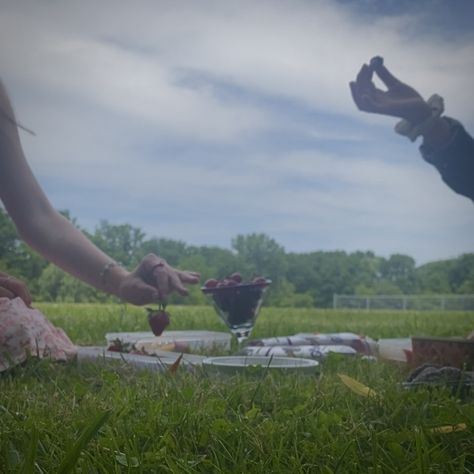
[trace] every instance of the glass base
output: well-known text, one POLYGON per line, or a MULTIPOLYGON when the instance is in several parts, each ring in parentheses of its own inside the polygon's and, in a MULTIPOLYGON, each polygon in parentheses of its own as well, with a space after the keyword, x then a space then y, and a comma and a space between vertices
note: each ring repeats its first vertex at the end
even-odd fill
POLYGON ((230 328, 231 333, 235 336, 239 345, 250 337, 253 327, 246 327, 244 328, 230 328))

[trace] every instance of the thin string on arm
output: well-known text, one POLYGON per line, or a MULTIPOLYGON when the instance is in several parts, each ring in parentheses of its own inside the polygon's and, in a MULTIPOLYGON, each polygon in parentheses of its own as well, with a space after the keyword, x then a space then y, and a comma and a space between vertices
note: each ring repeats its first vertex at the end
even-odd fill
POLYGON ((32 136, 36 136, 36 133, 30 129, 26 127, 20 123, 16 121, 2 109, 0 107, 0 112, 3 117, 10 122, 15 125, 19 128, 28 133, 32 135, 32 136))
POLYGON ((108 273, 111 269, 112 268, 116 266, 122 266, 122 264, 118 262, 112 261, 110 262, 105 264, 99 275, 104 291, 107 287, 107 283, 106 278, 108 273))

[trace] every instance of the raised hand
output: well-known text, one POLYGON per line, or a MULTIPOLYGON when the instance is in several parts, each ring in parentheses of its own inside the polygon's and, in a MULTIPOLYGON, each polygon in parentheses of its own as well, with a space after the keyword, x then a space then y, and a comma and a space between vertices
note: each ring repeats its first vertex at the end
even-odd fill
POLYGON ((423 121, 431 115, 431 108, 417 91, 394 77, 383 64, 382 58, 376 57, 371 60, 370 65, 364 64, 358 74, 355 81, 349 83, 353 99, 359 110, 402 118, 415 125, 423 121), (372 80, 374 71, 388 89, 385 91, 377 88, 372 80))

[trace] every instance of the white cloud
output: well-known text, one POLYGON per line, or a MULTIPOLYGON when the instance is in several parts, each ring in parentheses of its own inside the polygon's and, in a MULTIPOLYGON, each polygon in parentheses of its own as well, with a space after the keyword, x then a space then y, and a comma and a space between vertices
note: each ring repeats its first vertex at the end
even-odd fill
MULTIPOLYGON (((32 81, 42 77, 53 85, 62 84, 66 87, 81 88, 83 94, 89 93, 114 108, 120 108, 131 93, 137 100, 127 106, 149 116, 155 100, 161 101, 171 115, 171 124, 179 128, 184 124, 172 114, 181 115, 194 105, 199 109, 203 104, 189 90, 171 87, 170 81, 176 68, 192 68, 264 94, 288 97, 323 110, 351 115, 358 114, 350 99, 347 84, 355 75, 363 61, 367 61, 375 52, 383 54, 396 73, 428 95, 435 89, 446 94, 450 107, 459 117, 473 121, 472 108, 465 101, 474 68, 474 40, 446 42, 444 38, 416 37, 413 32, 423 19, 411 16, 379 19, 371 23, 352 14, 349 9, 330 1, 260 2, 243 1, 163 2, 138 1, 119 5, 114 1, 94 2, 86 0, 82 2, 45 3, 41 2, 24 2, 12 12, 6 11, 2 16, 2 40, 16 46, 2 52, 4 68, 16 70, 16 76, 29 71, 32 81), (127 46, 129 50, 113 47, 108 39, 127 46)), ((219 108, 212 110, 213 97, 206 97, 212 105, 206 120, 219 119, 219 108)), ((209 91, 200 89, 200 94, 206 95, 209 91)))
POLYGON ((474 70, 474 38, 470 37, 443 38, 416 34, 420 18, 409 15, 368 21, 334 1, 227 1, 177 2, 151 1, 123 2, 86 0, 58 2, 21 1, 0 6, 0 41, 11 46, 0 51, 2 73, 15 102, 19 119, 37 131, 38 138, 25 137, 24 143, 29 159, 57 206, 80 210, 79 221, 94 222, 93 217, 120 216, 152 233, 156 231, 184 240, 228 244, 236 232, 258 230, 281 236, 287 248, 370 248, 385 253, 402 249, 425 260, 474 249, 468 237, 474 230, 472 203, 454 194, 442 183, 436 171, 418 157, 418 151, 404 142, 383 142, 394 120, 359 113, 352 103, 347 85, 362 64, 374 54, 382 54, 397 76, 418 88, 426 97, 435 91, 445 96, 448 112, 474 128, 474 113, 467 97, 474 70), (149 206, 179 212, 177 218, 161 217, 159 226, 148 220, 149 206), (279 149, 271 142, 286 133, 311 142, 279 149), (183 71, 200 81, 182 81, 183 71), (399 156, 411 153, 413 163, 399 156))

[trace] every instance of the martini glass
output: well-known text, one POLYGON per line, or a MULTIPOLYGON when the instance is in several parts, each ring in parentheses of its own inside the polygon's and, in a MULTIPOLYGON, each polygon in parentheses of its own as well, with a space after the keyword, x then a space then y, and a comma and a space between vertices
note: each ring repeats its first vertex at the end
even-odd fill
POLYGON ((262 279, 262 281, 256 282, 239 284, 232 286, 223 286, 212 288, 201 287, 202 292, 211 297, 213 305, 218 315, 227 326, 232 334, 237 338, 239 345, 250 336, 264 298, 264 294, 271 283, 271 280, 262 279))

